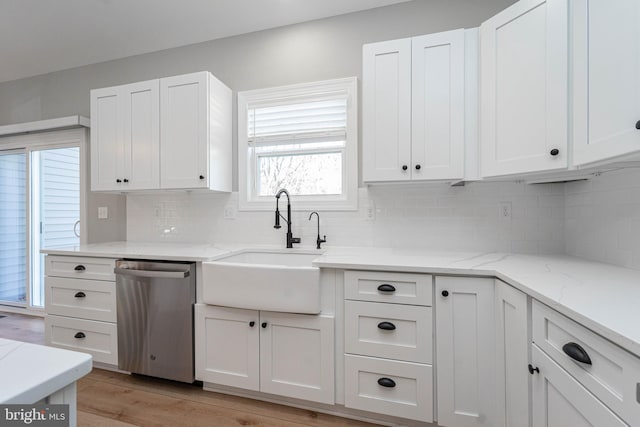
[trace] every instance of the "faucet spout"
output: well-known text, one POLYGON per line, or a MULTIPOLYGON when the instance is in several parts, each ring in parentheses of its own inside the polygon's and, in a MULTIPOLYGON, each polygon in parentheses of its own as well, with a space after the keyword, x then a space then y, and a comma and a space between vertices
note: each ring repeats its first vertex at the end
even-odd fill
POLYGON ((291 206, 289 192, 283 188, 278 191, 275 196, 276 200, 275 223, 274 228, 278 229, 281 228, 280 223, 280 218, 283 218, 287 224, 286 245, 287 248, 293 248, 293 243, 300 243, 302 239, 293 236, 291 227, 292 223, 291 218, 291 206), (287 197, 287 216, 286 218, 280 214, 278 205, 280 197, 284 193, 287 197))
POLYGON ((313 213, 312 211, 309 217, 309 221, 311 220, 313 215, 315 214, 317 218, 317 238, 316 242, 317 246, 317 249, 321 249, 321 244, 326 242, 326 236, 325 234, 323 239, 320 238, 319 227, 319 216, 318 212, 314 211, 313 213))

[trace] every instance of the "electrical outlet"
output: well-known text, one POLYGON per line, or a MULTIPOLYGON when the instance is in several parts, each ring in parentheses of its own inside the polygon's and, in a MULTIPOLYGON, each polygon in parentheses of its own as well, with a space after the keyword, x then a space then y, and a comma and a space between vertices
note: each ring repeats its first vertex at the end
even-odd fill
POLYGON ((237 212, 235 206, 230 205, 226 205, 224 209, 224 219, 236 219, 237 212))
POLYGON ((108 219, 108 207, 98 207, 98 219, 108 219))
POLYGON ((501 202, 499 205, 499 217, 501 220, 510 221, 512 217, 512 206, 511 202, 501 202))
POLYGON ((375 206, 373 202, 370 202, 365 208, 365 219, 369 221, 373 221, 375 220, 376 212, 375 206))

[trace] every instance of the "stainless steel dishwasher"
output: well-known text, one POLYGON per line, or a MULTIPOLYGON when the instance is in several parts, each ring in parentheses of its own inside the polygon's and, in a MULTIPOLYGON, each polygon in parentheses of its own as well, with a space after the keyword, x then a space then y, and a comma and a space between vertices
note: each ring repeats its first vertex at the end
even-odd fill
POLYGON ((193 309, 195 300, 195 263, 187 263, 135 260, 117 260, 115 269, 116 279, 118 349, 118 368, 125 371, 190 383, 194 381, 193 309))

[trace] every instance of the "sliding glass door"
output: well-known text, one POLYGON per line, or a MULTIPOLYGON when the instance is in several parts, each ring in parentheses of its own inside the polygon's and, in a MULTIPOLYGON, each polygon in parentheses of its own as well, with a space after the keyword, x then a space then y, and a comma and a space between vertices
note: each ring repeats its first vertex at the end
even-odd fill
POLYGON ((44 256, 40 254, 41 248, 79 244, 79 228, 81 196, 80 185, 80 146, 59 146, 55 147, 28 147, 20 150, 0 151, 0 305, 6 305, 37 308, 44 306, 44 256))
POLYGON ((26 286, 27 280, 26 272, 27 260, 27 222, 26 217, 27 213, 26 192, 26 155, 24 151, 20 152, 10 151, 8 152, 0 152, 0 286, 0 303, 12 305, 25 305, 27 296, 27 290, 26 286))

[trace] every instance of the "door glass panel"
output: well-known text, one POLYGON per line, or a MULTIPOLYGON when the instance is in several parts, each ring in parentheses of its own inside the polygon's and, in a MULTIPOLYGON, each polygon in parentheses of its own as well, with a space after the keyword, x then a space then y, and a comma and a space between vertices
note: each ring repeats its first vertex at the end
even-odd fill
POLYGON ((15 305, 24 305, 26 301, 26 267, 27 263, 26 238, 26 153, 14 153, 0 153, 0 205, 0 303, 15 305))
POLYGON ((32 218, 31 222, 32 238, 31 252, 32 256, 31 293, 31 306, 44 307, 44 255, 40 254, 40 249, 60 246, 75 245, 79 244, 79 240, 77 223, 80 217, 80 178, 79 147, 70 147, 35 151, 31 152, 31 184, 32 218))

